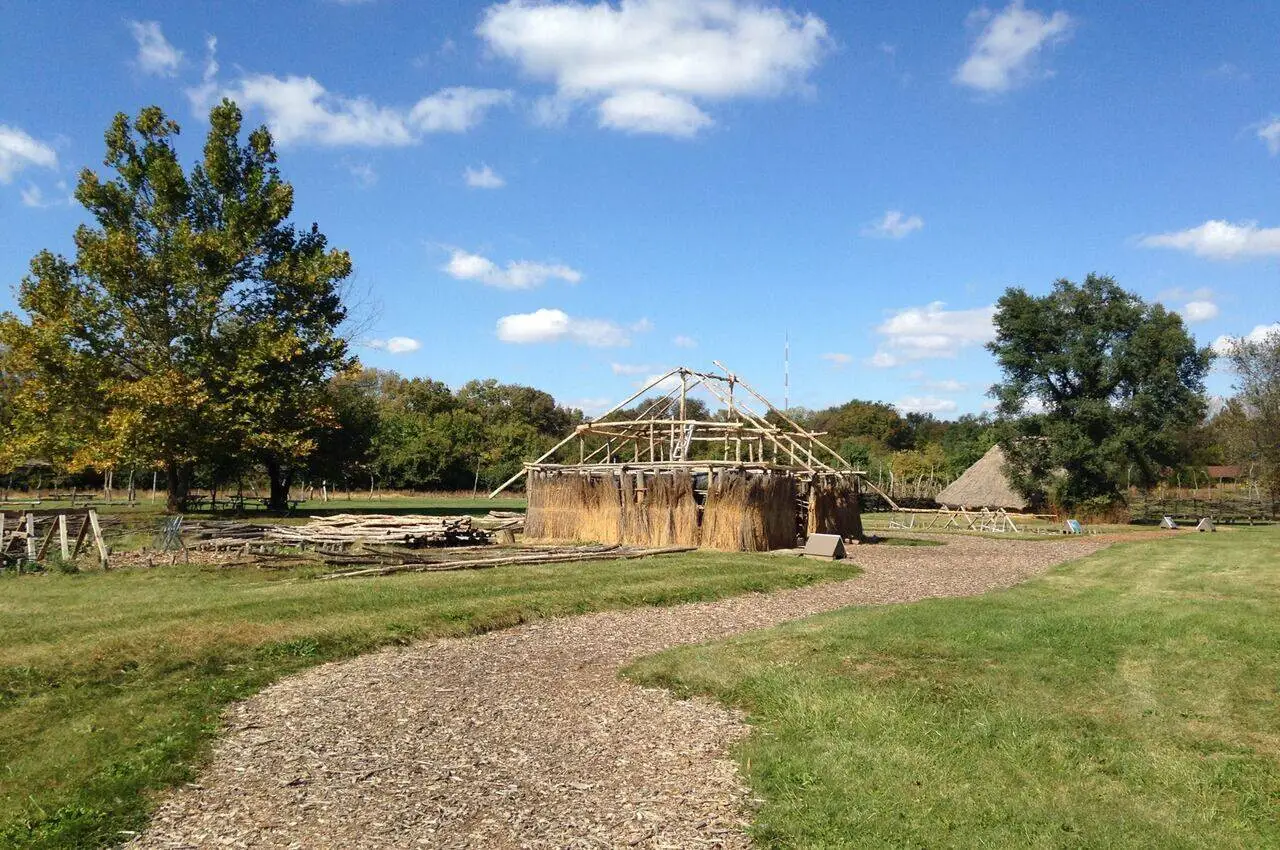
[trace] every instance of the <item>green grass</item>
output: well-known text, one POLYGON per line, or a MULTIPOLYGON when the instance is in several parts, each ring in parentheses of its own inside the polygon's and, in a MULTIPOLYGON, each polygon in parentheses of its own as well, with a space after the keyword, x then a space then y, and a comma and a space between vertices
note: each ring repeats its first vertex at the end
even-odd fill
POLYGON ((1013 589, 979 598, 929 601, 904 606, 853 608, 714 644, 677 649, 640 661, 629 673, 641 681, 714 696, 746 710, 755 729, 736 754, 762 802, 753 830, 764 847, 1277 847, 1280 839, 1280 534, 1273 530, 1241 530, 1120 545, 1013 589))
POLYGON ((285 675, 322 662, 417 638, 475 633, 549 616, 642 605, 663 605, 801 585, 856 574, 852 565, 781 557, 697 553, 623 562, 601 562, 325 582, 254 570, 201 570, 192 567, 0 577, 0 846, 79 847, 109 844, 142 825, 159 789, 190 779, 217 731, 221 709, 285 675))

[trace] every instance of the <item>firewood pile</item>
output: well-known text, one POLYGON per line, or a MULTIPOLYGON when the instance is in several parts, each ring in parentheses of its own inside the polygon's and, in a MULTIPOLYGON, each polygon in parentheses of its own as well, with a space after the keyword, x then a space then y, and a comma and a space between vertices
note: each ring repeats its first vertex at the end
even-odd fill
POLYGON ((390 545, 409 548, 488 545, 498 532, 519 532, 523 530, 524 515, 513 512, 495 512, 486 517, 456 516, 350 514, 314 516, 304 525, 271 525, 232 521, 198 521, 183 526, 183 537, 191 548, 224 549, 241 548, 251 552, 263 546, 283 546, 331 550, 345 550, 373 545, 390 545))

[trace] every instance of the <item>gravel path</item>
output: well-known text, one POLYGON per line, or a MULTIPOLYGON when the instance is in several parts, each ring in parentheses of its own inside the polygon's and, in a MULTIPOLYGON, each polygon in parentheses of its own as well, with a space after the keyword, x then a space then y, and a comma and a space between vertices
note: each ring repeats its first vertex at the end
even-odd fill
POLYGON ((675 700, 666 691, 636 687, 618 676, 620 666, 669 646, 715 639, 850 605, 905 602, 934 597, 973 595, 1014 584, 1107 545, 1099 539, 1017 542, 954 535, 942 547, 862 546, 851 553, 866 572, 848 581, 668 608, 647 608, 558 619, 470 638, 421 643, 322 666, 282 681, 228 711, 228 730, 198 783, 181 789, 163 803, 148 830, 129 846, 140 848, 211 847, 747 847, 744 827, 750 799, 726 750, 748 731, 737 715, 706 699, 675 700))

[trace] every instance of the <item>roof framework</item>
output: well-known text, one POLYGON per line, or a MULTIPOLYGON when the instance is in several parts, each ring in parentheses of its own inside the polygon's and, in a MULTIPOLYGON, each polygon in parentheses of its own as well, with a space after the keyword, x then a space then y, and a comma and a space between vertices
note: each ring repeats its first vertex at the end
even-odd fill
POLYGON ((706 472, 716 468, 734 468, 750 472, 785 471, 806 479, 827 476, 859 476, 865 481, 865 475, 819 439, 822 433, 807 430, 720 362, 713 361, 717 371, 700 371, 681 366, 659 376, 600 416, 579 426, 567 437, 488 495, 492 498, 534 470, 562 470, 593 474, 617 470, 706 472), (700 388, 723 405, 721 418, 705 420, 687 418, 689 395, 700 388), (655 390, 660 395, 633 419, 608 418, 636 400, 655 390), (577 463, 553 463, 547 461, 576 440, 580 451, 577 463), (695 444, 718 444, 720 458, 690 458, 695 444), (595 448, 588 450, 588 437, 594 438, 595 448))

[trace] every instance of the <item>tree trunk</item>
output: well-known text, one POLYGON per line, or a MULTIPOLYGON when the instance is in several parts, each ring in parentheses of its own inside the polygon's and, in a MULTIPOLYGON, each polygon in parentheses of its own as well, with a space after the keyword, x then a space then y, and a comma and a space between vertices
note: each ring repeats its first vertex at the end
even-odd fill
POLYGON ((166 502, 166 512, 171 513, 181 513, 185 508, 188 497, 192 470, 192 464, 180 464, 172 460, 165 461, 167 495, 166 502))
POLYGON ((285 470, 283 466, 275 459, 268 459, 263 463, 268 474, 270 483, 270 494, 268 504, 269 509, 279 511, 287 511, 290 488, 292 482, 291 473, 285 470))

